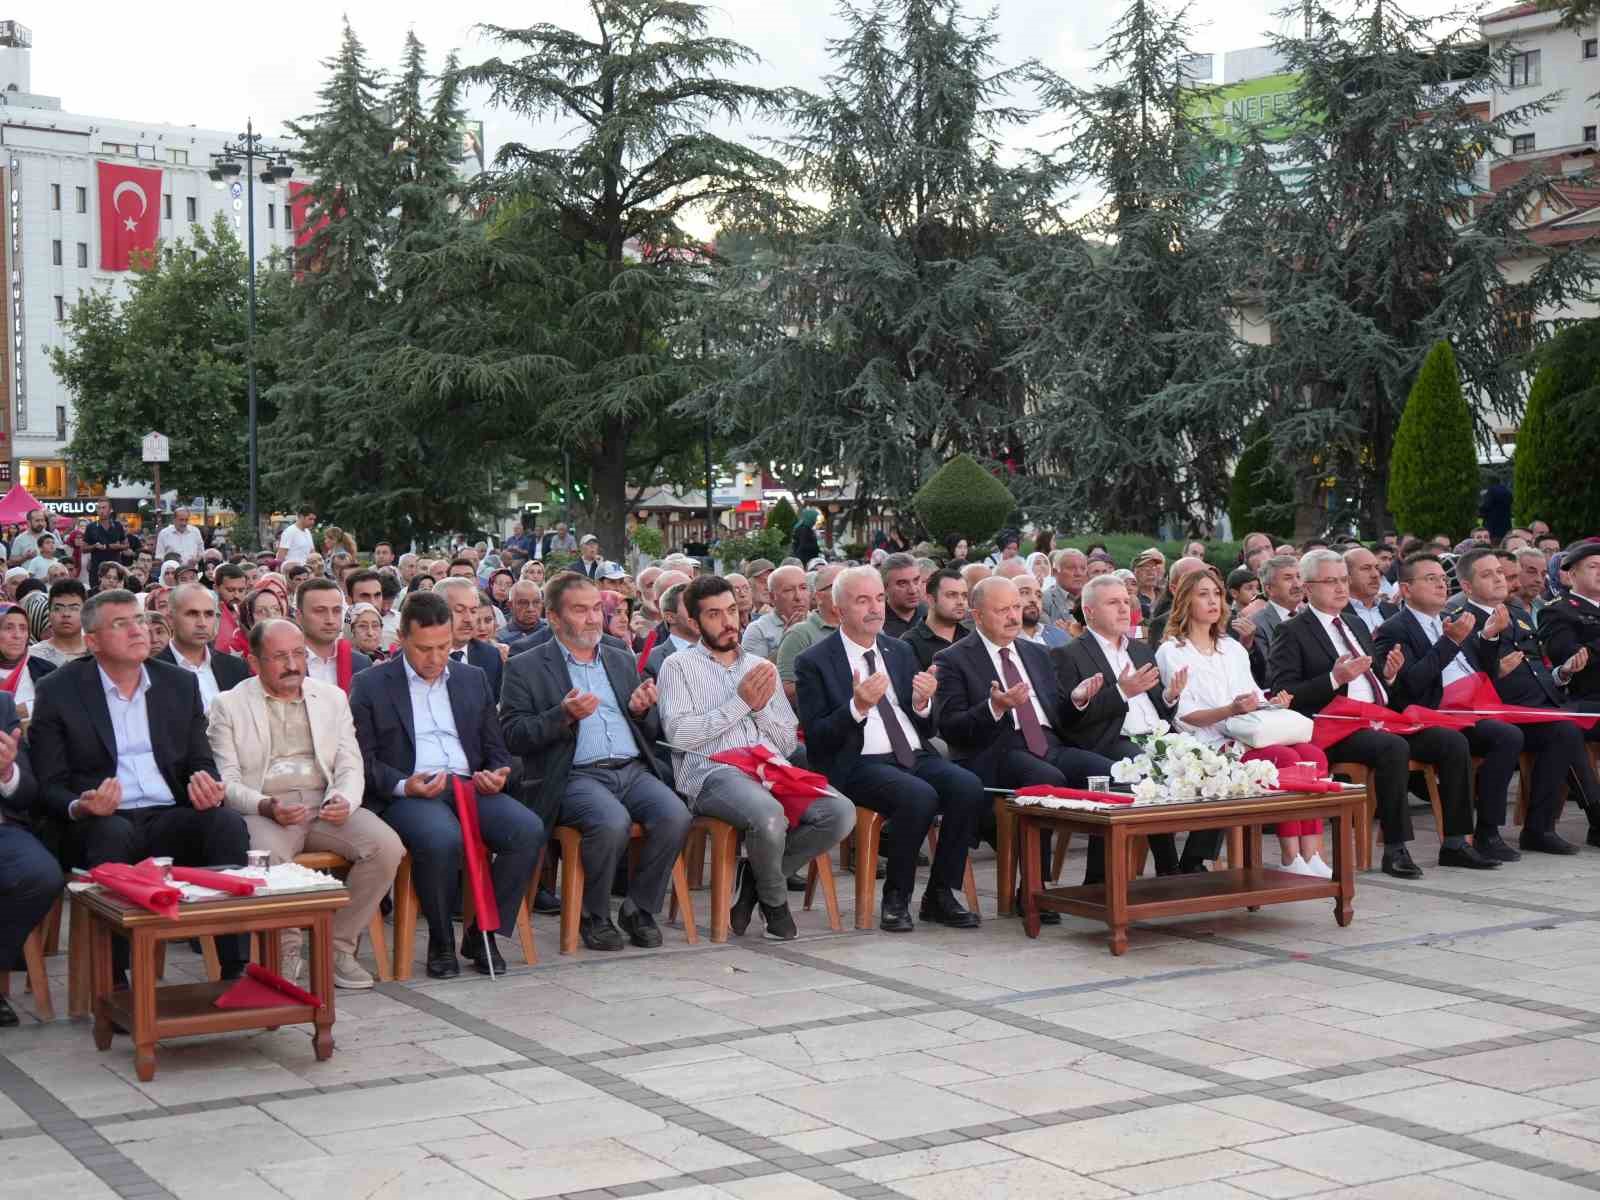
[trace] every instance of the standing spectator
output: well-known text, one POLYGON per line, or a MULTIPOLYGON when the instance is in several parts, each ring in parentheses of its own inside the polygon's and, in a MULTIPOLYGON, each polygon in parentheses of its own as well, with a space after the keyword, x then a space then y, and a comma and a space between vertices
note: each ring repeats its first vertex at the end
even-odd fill
POLYGON ((27 527, 11 540, 9 561, 12 566, 17 566, 32 558, 37 548, 37 539, 47 529, 47 518, 44 510, 36 508, 27 513, 27 527))
POLYGON ((605 564, 598 538, 592 534, 585 534, 579 543, 579 561, 572 567, 591 581, 599 581, 601 571, 605 564))
POLYGON ((203 538, 199 528, 190 525, 190 509, 180 506, 174 510, 173 525, 162 529, 156 538, 155 557, 164 560, 168 554, 176 554, 180 563, 190 562, 199 558, 204 550, 203 538))
POLYGON ((578 550, 578 543, 568 530, 567 522, 557 522, 554 529, 546 534, 538 556, 543 559, 548 559, 553 554, 572 554, 578 550))
POLYGON ((800 511, 792 536, 792 554, 804 565, 821 554, 818 538, 815 527, 820 515, 816 507, 806 506, 800 511))
POLYGON ((29 650, 29 654, 59 667, 89 653, 83 637, 81 619, 88 591, 78 579, 65 579, 52 584, 48 594, 49 638, 38 642, 29 650))
POLYGON ((301 506, 296 519, 283 530, 278 543, 279 556, 286 564, 290 562, 303 562, 316 548, 311 530, 316 521, 316 510, 309 506, 301 506))

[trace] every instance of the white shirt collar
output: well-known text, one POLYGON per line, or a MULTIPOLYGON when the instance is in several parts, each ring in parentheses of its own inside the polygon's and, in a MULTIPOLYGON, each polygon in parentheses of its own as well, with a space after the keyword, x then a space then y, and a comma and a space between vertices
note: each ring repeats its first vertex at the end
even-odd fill
MULTIPOLYGON (((96 665, 101 679, 103 689, 108 693, 108 697, 113 695, 119 700, 123 700, 118 686, 105 671, 103 667, 96 665)), ((134 698, 137 698, 147 691, 150 685, 150 679, 147 667, 141 665, 140 672, 140 681, 136 689, 134 698)))
POLYGON ((1127 639, 1124 634, 1116 643, 1112 642, 1091 628, 1089 632, 1093 635, 1103 652, 1110 661, 1115 661, 1118 655, 1124 654, 1126 650, 1127 639))
POLYGON ((210 668, 212 660, 212 653, 209 646, 203 646, 203 658, 199 664, 195 664, 191 661, 174 645, 172 649, 172 657, 178 665, 194 672, 204 671, 210 668))
POLYGON ((429 688, 439 686, 447 681, 450 668, 448 662, 438 679, 431 682, 424 680, 411 666, 408 659, 402 651, 398 656, 403 665, 403 669, 408 681, 408 686, 414 687, 418 685, 429 688))

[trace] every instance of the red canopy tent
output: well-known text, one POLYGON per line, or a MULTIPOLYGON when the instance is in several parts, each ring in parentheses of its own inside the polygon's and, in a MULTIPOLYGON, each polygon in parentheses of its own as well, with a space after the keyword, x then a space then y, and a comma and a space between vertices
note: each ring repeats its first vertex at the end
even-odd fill
MULTIPOLYGON (((32 495, 25 486, 16 483, 0 500, 0 525, 26 525, 28 512, 44 508, 32 495)), ((70 529, 74 523, 71 517, 64 517, 46 510, 51 519, 50 527, 56 529, 70 529)))

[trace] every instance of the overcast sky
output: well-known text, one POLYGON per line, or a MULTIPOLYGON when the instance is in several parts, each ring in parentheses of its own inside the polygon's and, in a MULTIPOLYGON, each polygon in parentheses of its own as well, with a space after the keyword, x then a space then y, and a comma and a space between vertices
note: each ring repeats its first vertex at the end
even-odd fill
MULTIPOLYGON (((337 50, 341 11, 347 13, 374 64, 387 68, 397 63, 407 28, 414 29, 436 66, 452 48, 468 63, 488 56, 495 49, 473 29, 476 22, 520 27, 541 19, 588 31, 586 0, 472 0, 468 3, 409 0, 349 0, 308 4, 292 0, 170 0, 131 6, 106 0, 14 0, 0 15, 20 20, 33 31, 32 76, 34 92, 61 97, 67 112, 231 130, 242 129, 247 115, 271 136, 281 132, 284 121, 312 112, 325 72, 321 62, 337 50)), ((711 6, 714 32, 747 44, 762 60, 747 73, 752 82, 817 89, 828 66, 826 41, 841 32, 831 0, 724 0, 711 6)), ((995 5, 999 60, 1007 66, 1033 55, 1073 80, 1087 80, 1096 49, 1123 0, 1001 0, 995 5)), ((1263 44, 1285 19, 1278 14, 1286 0, 1192 0, 1193 50, 1219 52, 1263 44)), ((508 140, 549 142, 560 130, 534 128, 505 113, 475 103, 469 115, 485 120, 489 153, 508 140)), ((1448 0, 1410 0, 1412 12, 1434 14, 1456 7, 1448 0)))

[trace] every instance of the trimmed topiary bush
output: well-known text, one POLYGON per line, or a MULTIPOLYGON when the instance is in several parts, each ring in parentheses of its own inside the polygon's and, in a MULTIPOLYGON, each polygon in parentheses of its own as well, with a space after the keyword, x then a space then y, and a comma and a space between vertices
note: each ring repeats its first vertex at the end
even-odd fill
POLYGON ((1399 528, 1447 534, 1454 539, 1464 536, 1477 521, 1478 468, 1471 413, 1463 395, 1456 358, 1448 342, 1439 341, 1428 354, 1414 382, 1398 426, 1390 464, 1387 505, 1399 528))
POLYGON ((1240 540, 1252 531, 1260 530, 1278 538, 1292 538, 1294 522, 1294 496, 1292 484, 1282 474, 1273 454, 1271 439, 1264 424, 1258 422, 1247 434, 1247 446, 1235 466, 1230 486, 1228 510, 1233 532, 1240 540))
POLYGON ((1016 509, 1016 500, 1003 483, 964 452, 953 458, 936 472, 911 499, 910 506, 933 539, 939 542, 951 537, 965 537, 975 547, 990 541, 1016 509))
POLYGON ((786 543, 791 537, 798 518, 798 514, 786 497, 781 497, 766 515, 765 528, 780 530, 786 543))
POLYGON ((1565 541, 1600 530, 1600 486, 1596 486, 1594 466, 1600 453, 1600 439, 1594 416, 1600 407, 1600 321, 1590 320, 1566 328, 1544 347, 1518 433, 1514 456, 1513 497, 1514 519, 1519 525, 1541 518, 1565 541))

